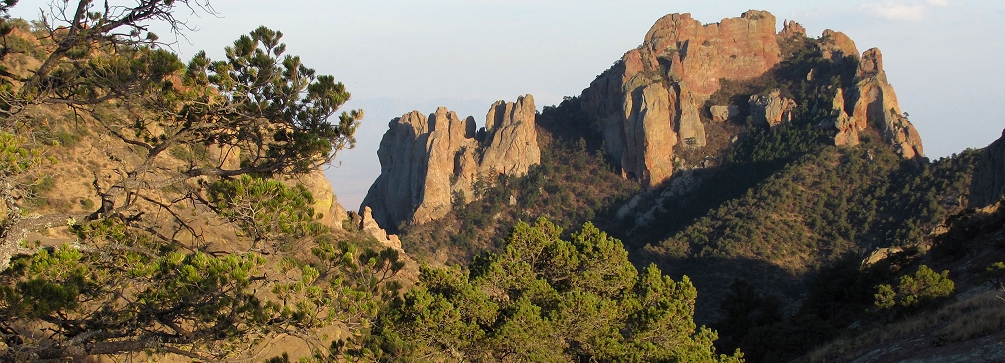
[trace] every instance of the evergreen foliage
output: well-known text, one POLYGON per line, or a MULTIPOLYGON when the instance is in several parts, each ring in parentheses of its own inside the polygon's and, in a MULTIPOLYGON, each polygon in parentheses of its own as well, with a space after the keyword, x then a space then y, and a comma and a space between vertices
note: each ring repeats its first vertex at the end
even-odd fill
POLYGON ((311 194, 301 185, 289 187, 268 177, 307 173, 330 161, 339 150, 354 145, 353 135, 362 111, 342 112, 334 123, 329 121, 350 96, 342 84, 303 65, 297 56, 286 55, 281 33, 261 26, 226 49, 226 60, 213 61, 200 52, 187 66, 174 54, 157 46, 157 36, 146 31, 152 22, 161 21, 176 31, 185 27, 173 16, 178 7, 213 12, 203 0, 142 0, 130 5, 98 7, 92 0, 51 2, 52 16, 29 27, 22 21, 6 17, 15 0, 1 3, 0 42, 0 197, 5 205, 0 240, 0 361, 74 360, 90 355, 175 354, 206 362, 246 354, 251 346, 283 332, 321 341, 320 329, 333 324, 352 331, 368 328, 383 300, 395 297, 401 286, 392 278, 404 267, 395 250, 374 251, 356 245, 373 243, 357 234, 334 235, 318 222, 311 194), (109 137, 107 155, 117 166, 91 183, 101 202, 80 203, 89 210, 74 212, 32 206, 33 192, 59 188, 46 168, 49 153, 71 148, 89 128, 109 137), (266 245, 262 253, 206 251, 192 223, 201 212, 230 221, 255 243, 266 245), (28 233, 52 229, 70 229, 79 241, 53 247, 26 244, 28 233), (292 242, 312 247, 308 256, 289 253, 292 242), (52 122, 35 115, 72 115, 52 122), (209 149, 217 150, 219 160, 210 160, 209 149), (73 121, 73 133, 61 123, 73 121))
POLYGON ((316 220, 323 217, 315 214, 311 206, 314 201, 309 191, 302 185, 288 187, 276 180, 257 178, 247 175, 229 180, 224 179, 209 185, 210 205, 215 207, 218 213, 239 226, 252 239, 252 249, 267 247, 278 247, 282 244, 289 245, 295 243, 309 243, 311 238, 327 233, 328 229, 316 220), (264 242, 269 246, 258 246, 264 242))
POLYGON ((948 270, 938 273, 932 270, 927 265, 921 265, 915 273, 901 276, 896 287, 888 284, 877 285, 877 290, 875 304, 878 309, 890 309, 895 307, 904 308, 915 308, 929 306, 951 294, 954 289, 954 282, 948 278, 948 270))
POLYGON ((519 221, 498 253, 488 253, 473 259, 467 272, 456 268, 440 269, 424 268, 417 286, 394 302, 382 316, 366 346, 345 352, 358 359, 388 361, 508 361, 571 362, 576 361, 739 362, 740 355, 716 355, 712 346, 717 334, 705 327, 697 328, 692 319, 696 292, 687 277, 675 282, 652 265, 640 272, 631 264, 621 243, 588 223, 566 240, 561 237, 563 230, 543 217, 531 225, 519 221))
POLYGON ((820 152, 806 155, 748 191, 744 196, 727 202, 661 243, 658 248, 675 255, 707 256, 756 256, 775 260, 794 253, 810 261, 832 260, 847 252, 863 247, 912 246, 921 241, 921 230, 930 229, 947 217, 950 210, 959 210, 958 197, 966 193, 974 158, 973 152, 934 163, 917 166, 894 155, 888 147, 867 145, 844 152, 834 147, 823 148, 820 152))
MULTIPOLYGON (((260 338, 283 333, 316 336, 321 328, 335 324, 354 332, 369 327, 383 302, 396 296, 401 285, 392 278, 405 266, 394 249, 376 251, 356 246, 368 242, 320 234, 314 237, 319 241, 306 261, 284 256, 274 265, 256 253, 216 256, 199 251, 191 252, 136 229, 117 219, 105 219, 99 222, 72 226, 86 247, 66 245, 15 258, 12 267, 0 275, 0 331, 5 333, 0 358, 13 361, 71 358, 99 354, 116 355, 142 351, 176 354, 198 359, 220 359, 242 354, 260 338), (269 268, 283 273, 267 279, 265 273, 269 268), (262 296, 260 290, 272 290, 275 299, 262 296), (39 339, 36 331, 54 339, 39 339)), ((289 219, 289 209, 277 218, 289 219)), ((273 197, 285 203, 284 193, 273 197)))

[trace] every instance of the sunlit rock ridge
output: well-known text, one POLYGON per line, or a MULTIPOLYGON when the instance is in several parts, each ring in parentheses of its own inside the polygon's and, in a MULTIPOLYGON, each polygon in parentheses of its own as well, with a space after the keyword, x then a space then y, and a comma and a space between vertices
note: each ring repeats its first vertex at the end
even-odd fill
MULTIPOLYGON (((738 17, 704 25, 687 14, 672 14, 662 17, 649 30, 640 46, 625 53, 614 65, 595 78, 579 97, 585 117, 578 125, 603 139, 603 149, 624 176, 652 189, 662 186, 679 170, 711 165, 695 162, 695 154, 711 161, 724 150, 723 140, 737 140, 744 131, 729 131, 714 124, 748 117, 750 121, 770 128, 792 122, 798 107, 808 107, 805 102, 772 88, 726 104, 708 104, 726 81, 734 83, 775 76, 773 72, 786 61, 785 45, 810 43, 827 64, 849 71, 824 91, 826 101, 811 104, 815 114, 827 114, 815 127, 826 130, 833 145, 857 145, 867 127, 907 160, 924 158, 921 137, 899 107, 893 87, 888 83, 880 51, 874 47, 860 54, 853 41, 843 33, 827 30, 818 38, 808 38, 804 28, 794 21, 785 21, 779 33, 775 16, 765 11, 750 10, 738 17), (684 160, 683 154, 691 154, 691 161, 684 160)), ((492 182, 498 174, 518 176, 525 174, 530 166, 540 162, 534 100, 529 94, 513 102, 499 101, 490 107, 483 130, 478 130, 473 116, 462 119, 443 106, 427 116, 415 110, 391 121, 378 150, 382 170, 359 209, 370 207, 374 218, 383 228, 395 229, 405 224, 420 224, 446 215, 457 202, 472 201, 475 182, 492 182)), ((797 78, 819 83, 822 77, 809 68, 797 78)))
MULTIPOLYGON (((621 167, 625 176, 637 179, 646 186, 655 187, 667 181, 674 173, 676 157, 681 148, 703 148, 706 143, 706 130, 701 118, 705 102, 719 89, 721 80, 747 80, 763 75, 782 61, 780 42, 791 37, 806 37, 805 28, 794 22, 785 22, 783 30, 776 33, 776 17, 767 12, 751 10, 736 18, 724 19, 717 23, 703 24, 687 14, 669 14, 658 20, 651 28, 640 46, 625 53, 621 59, 595 79, 581 96, 592 127, 602 133, 606 151, 621 167)), ((833 118, 820 127, 832 129, 834 143, 838 145, 856 145, 859 141, 859 132, 871 125, 905 158, 924 157, 920 136, 899 108, 894 90, 887 80, 880 51, 874 48, 860 55, 853 41, 840 32, 827 30, 816 41, 824 55, 836 61, 860 61, 853 86, 837 90, 833 105, 833 118)), ((773 126, 788 121, 794 102, 773 93, 764 96, 754 95, 749 102, 751 116, 773 126)), ((713 105, 710 111, 715 121, 727 118, 736 105, 713 105)))

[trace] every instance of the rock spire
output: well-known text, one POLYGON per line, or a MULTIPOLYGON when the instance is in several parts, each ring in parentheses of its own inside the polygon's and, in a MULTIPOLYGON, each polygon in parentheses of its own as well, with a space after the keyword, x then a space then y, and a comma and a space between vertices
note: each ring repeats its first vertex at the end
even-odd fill
POLYGON ((372 218, 384 229, 395 230, 403 223, 419 224, 444 216, 458 201, 474 199, 474 185, 479 180, 493 181, 500 174, 520 176, 526 174, 530 166, 540 163, 540 150, 537 139, 536 110, 533 97, 527 94, 513 102, 497 101, 488 110, 484 128, 476 131, 476 123, 473 117, 459 118, 454 111, 441 107, 427 117, 416 110, 391 120, 378 149, 378 155, 381 165, 381 174, 371 186, 361 206, 361 214, 368 208, 372 210, 372 218))

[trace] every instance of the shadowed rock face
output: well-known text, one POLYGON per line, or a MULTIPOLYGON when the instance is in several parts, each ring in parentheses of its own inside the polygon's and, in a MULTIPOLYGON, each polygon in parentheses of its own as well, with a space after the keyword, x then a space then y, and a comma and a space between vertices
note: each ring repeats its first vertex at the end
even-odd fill
POLYGON ((470 116, 462 120, 454 112, 441 107, 427 117, 417 111, 413 111, 391 121, 378 150, 382 172, 370 189, 360 208, 361 212, 368 208, 372 209, 373 219, 384 229, 396 229, 402 222, 419 224, 441 217, 449 212, 458 197, 463 196, 464 200, 472 200, 474 185, 478 179, 493 180, 499 174, 520 176, 526 174, 530 166, 540 163, 540 149, 537 143, 536 110, 532 96, 526 95, 513 102, 496 101, 487 112, 483 139, 477 138, 475 119, 470 116))
MULTIPOLYGON (((736 18, 724 19, 717 23, 703 24, 691 18, 690 14, 670 14, 658 20, 651 28, 640 46, 625 53, 621 60, 594 80, 581 96, 592 127, 603 136, 606 152, 619 163, 625 176, 637 179, 647 187, 654 188, 669 179, 674 172, 674 165, 681 148, 701 148, 706 146, 706 128, 699 116, 699 109, 711 95, 720 89, 720 80, 747 80, 763 75, 782 61, 780 44, 785 40, 806 37, 805 29, 797 23, 786 21, 782 31, 776 34, 776 18, 768 12, 751 10, 736 18)), ((879 49, 871 49, 860 56, 854 42, 843 33, 827 30, 816 41, 823 56, 836 64, 861 59, 855 86, 844 90, 838 89, 832 119, 820 125, 835 130, 835 144, 854 145, 859 142, 859 132, 871 124, 904 158, 922 158, 923 152, 920 135, 901 112, 892 86, 887 82, 879 49)), ((778 92, 750 98, 751 117, 773 126, 789 121, 798 101, 782 97, 778 92)), ((711 111, 713 120, 721 121, 731 117, 729 105, 717 105, 711 111)))
POLYGON ((968 199, 968 207, 973 208, 982 208, 998 202, 1005 194, 1005 129, 1001 137, 984 149, 980 159, 977 164, 973 175, 970 195, 968 199))

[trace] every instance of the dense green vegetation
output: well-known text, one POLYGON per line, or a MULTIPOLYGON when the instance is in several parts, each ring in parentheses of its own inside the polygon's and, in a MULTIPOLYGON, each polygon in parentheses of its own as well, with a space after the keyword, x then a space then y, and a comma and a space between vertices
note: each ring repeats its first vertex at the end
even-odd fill
POLYGON ((208 205, 243 230, 252 241, 251 250, 258 250, 266 246, 287 249, 296 244, 312 244, 312 238, 323 233, 326 227, 316 220, 322 216, 316 215, 312 207, 314 200, 309 191, 302 185, 288 187, 276 180, 256 178, 243 174, 240 178, 220 180, 210 185, 208 189, 209 199, 208 205))
MULTIPOLYGON (((5 333, 0 358, 5 361, 29 361, 99 354, 116 355, 142 351, 177 354, 196 359, 217 359, 244 354, 243 350, 255 344, 255 336, 291 333, 321 336, 317 330, 335 324, 355 329, 367 328, 384 302, 397 295, 400 284, 390 279, 405 266, 392 248, 380 252, 355 246, 373 246, 362 235, 335 235, 313 220, 306 222, 315 228, 285 232, 290 236, 315 241, 308 257, 289 255, 271 261, 254 252, 220 255, 188 250, 178 243, 131 226, 129 221, 114 217, 90 223, 70 225, 86 248, 70 245, 38 249, 34 254, 18 256, 0 278, 0 329, 5 333), (19 332, 20 326, 47 332, 56 342, 19 332), (261 291, 272 290, 274 297, 262 296, 261 291), (265 271, 280 271, 267 279, 265 271)), ((312 198, 302 187, 286 187, 274 181, 243 178, 242 183, 278 190, 268 201, 288 206, 270 215, 282 220, 315 215, 310 206, 294 203, 312 198)), ((246 195, 234 189, 219 191, 227 201, 246 195)), ((263 240, 263 250, 277 251, 279 241, 263 240)), ((249 222, 238 225, 248 234, 257 227, 249 222)))
POLYGON ((717 355, 712 345, 717 335, 706 327, 697 328, 692 319, 696 292, 687 277, 677 282, 665 276, 653 265, 640 272, 631 264, 621 243, 587 223, 567 240, 562 238, 562 229, 542 217, 533 224, 517 223, 498 253, 489 253, 475 258, 466 270, 424 268, 417 286, 387 308, 363 346, 345 351, 357 359, 386 361, 591 362, 636 361, 665 362, 739 362, 738 356, 717 355))
POLYGON ((922 306, 935 304, 938 300, 943 300, 954 291, 954 282, 948 278, 948 270, 938 273, 932 270, 927 265, 921 265, 915 274, 901 276, 897 285, 883 284, 877 286, 875 305, 881 309, 891 309, 895 307, 903 309, 917 308, 922 306))
POLYGON ((675 256, 746 256, 780 260, 785 256, 802 255, 809 260, 828 260, 859 248, 898 246, 913 246, 920 242, 924 230, 929 230, 946 217, 949 212, 960 209, 957 197, 966 193, 974 155, 970 152, 958 157, 920 166, 904 160, 882 145, 866 145, 844 152, 834 147, 828 147, 815 154, 807 154, 750 190, 743 196, 726 203, 672 236, 657 246, 662 252, 675 256))

